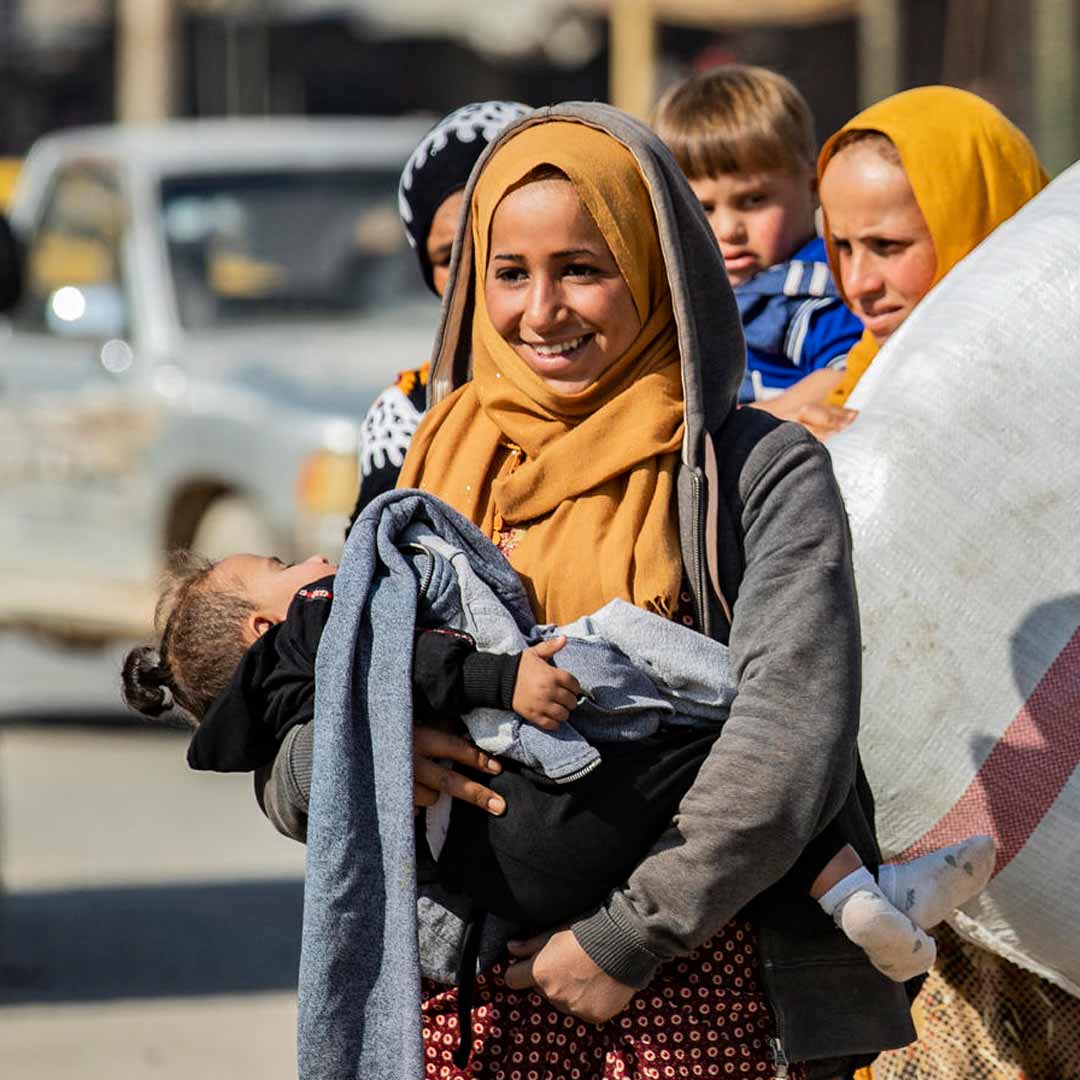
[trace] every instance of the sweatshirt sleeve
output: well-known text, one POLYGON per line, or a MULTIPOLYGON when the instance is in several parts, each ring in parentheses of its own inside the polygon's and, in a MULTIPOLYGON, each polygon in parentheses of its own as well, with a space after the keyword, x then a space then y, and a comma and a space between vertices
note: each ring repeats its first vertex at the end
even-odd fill
POLYGON ((418 633, 414 649, 413 670, 414 705, 417 723, 450 715, 459 716, 473 708, 484 706, 511 710, 520 654, 501 655, 478 651, 472 638, 464 632, 447 629, 427 629, 418 633))
POLYGON ((745 561, 730 634, 731 659, 738 689, 728 721, 668 829, 622 887, 611 893, 603 908, 573 925, 574 934, 591 958, 610 975, 631 986, 645 987, 659 963, 697 948, 791 867, 809 841, 840 809, 854 779, 861 675, 859 623, 846 515, 826 450, 800 427, 786 424, 752 451, 739 480, 745 561))
POLYGON ((280 833, 302 843, 306 843, 307 829, 307 815, 310 795, 312 768, 314 727, 311 723, 292 728, 286 735, 272 763, 255 771, 254 778, 255 795, 262 811, 280 833))

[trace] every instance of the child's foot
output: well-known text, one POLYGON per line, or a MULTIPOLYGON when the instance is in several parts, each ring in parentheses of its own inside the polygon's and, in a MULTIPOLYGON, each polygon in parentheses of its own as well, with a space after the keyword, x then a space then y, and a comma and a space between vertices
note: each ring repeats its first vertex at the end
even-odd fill
POLYGON ((929 854, 905 864, 885 864, 879 868, 878 882, 882 892, 895 906, 921 928, 929 929, 940 922, 952 911, 982 891, 989 880, 995 863, 995 846, 990 836, 979 835, 929 854))
POLYGON ((876 968, 894 981, 905 981, 930 969, 936 957, 936 946, 934 940, 902 914, 879 892, 860 888, 841 903, 833 916, 850 941, 861 947, 876 968))
POLYGON ((897 981, 904 981, 929 970, 937 956, 935 942, 903 914, 884 896, 866 867, 859 867, 831 887, 818 901, 822 908, 853 943, 861 947, 878 971, 897 981))

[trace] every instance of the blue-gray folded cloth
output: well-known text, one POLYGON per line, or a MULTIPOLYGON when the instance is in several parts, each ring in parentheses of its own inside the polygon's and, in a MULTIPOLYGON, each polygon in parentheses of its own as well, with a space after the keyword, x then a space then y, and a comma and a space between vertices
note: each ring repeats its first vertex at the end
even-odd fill
MULTIPOLYGON (((666 723, 721 725, 734 695, 726 647, 619 600, 566 627, 535 626, 523 585, 498 549, 464 517, 429 494, 398 489, 373 500, 352 529, 335 581, 334 604, 317 656, 314 746, 299 992, 300 1080, 413 1079, 422 1071, 418 928, 428 971, 451 973, 467 913, 435 888, 418 897, 415 870, 411 683, 412 647, 417 622, 466 630, 484 651, 511 653, 556 634, 570 637, 555 661, 578 678, 584 692, 572 720, 551 734, 506 711, 475 709, 464 718, 474 742, 491 753, 510 756, 556 781, 569 781, 589 772, 601 759, 597 743, 644 737, 666 723)), ((494 927, 480 953, 490 956, 494 927)))

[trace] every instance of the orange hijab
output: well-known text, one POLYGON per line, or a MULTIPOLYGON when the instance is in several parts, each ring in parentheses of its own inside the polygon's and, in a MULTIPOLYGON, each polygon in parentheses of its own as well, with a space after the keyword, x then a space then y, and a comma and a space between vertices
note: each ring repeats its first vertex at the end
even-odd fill
POLYGON ((504 143, 485 163, 469 208, 476 264, 458 271, 477 275, 472 338, 473 378, 430 411, 413 438, 398 485, 422 488, 448 502, 501 544, 526 587, 538 621, 563 623, 591 612, 615 596, 667 616, 675 610, 682 574, 675 510, 675 477, 684 419, 681 375, 672 303, 649 192, 632 154, 610 135, 578 122, 554 121, 531 125, 504 143), (506 192, 541 164, 564 171, 602 234, 631 293, 642 326, 632 345, 594 384, 575 394, 558 394, 528 368, 490 322, 484 292, 492 218, 506 192))
MULTIPOLYGON (((823 145, 818 162, 819 185, 841 135, 851 130, 873 130, 885 134, 895 145, 934 244, 937 265, 932 287, 993 231, 1045 187, 1049 180, 1026 136, 989 102, 967 91, 940 85, 907 90, 873 105, 850 120, 823 145)), ((880 348, 868 330, 848 355, 846 377, 825 401, 842 406, 880 348)), ((825 234, 832 275, 843 296, 843 287, 826 217, 825 234)))

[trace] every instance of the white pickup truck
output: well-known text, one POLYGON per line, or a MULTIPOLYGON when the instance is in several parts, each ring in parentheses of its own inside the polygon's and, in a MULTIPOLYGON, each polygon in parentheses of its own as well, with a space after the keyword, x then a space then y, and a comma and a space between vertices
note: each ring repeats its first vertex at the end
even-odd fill
POLYGON ((429 353, 438 310, 424 288, 397 217, 396 180, 402 163, 427 128, 423 120, 277 120, 188 121, 151 128, 106 127, 69 131, 42 139, 28 154, 9 214, 25 255, 23 299, 0 323, 0 621, 47 624, 94 635, 144 632, 163 555, 173 546, 195 546, 212 555, 243 548, 290 556, 340 548, 343 524, 355 498, 358 426, 370 402, 398 370, 418 365, 429 353))

